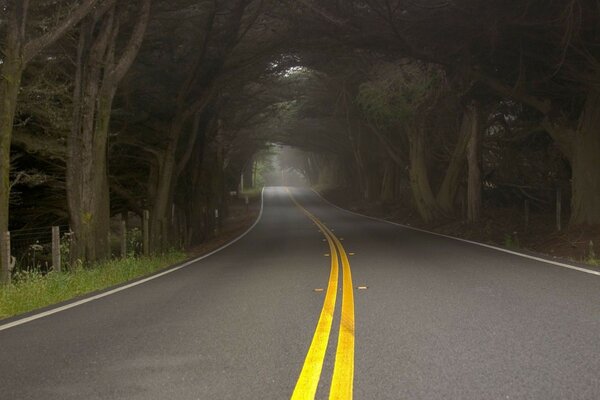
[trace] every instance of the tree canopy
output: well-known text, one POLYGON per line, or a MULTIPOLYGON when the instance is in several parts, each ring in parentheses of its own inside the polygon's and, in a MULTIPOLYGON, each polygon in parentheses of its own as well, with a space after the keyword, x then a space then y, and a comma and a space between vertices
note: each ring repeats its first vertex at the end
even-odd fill
POLYGON ((295 147, 294 162, 313 184, 351 185, 362 197, 376 201, 409 203, 426 221, 457 215, 467 207, 471 221, 480 215, 482 189, 511 202, 525 195, 543 206, 558 186, 568 194, 572 224, 600 224, 600 9, 594 0, 541 1, 423 0, 274 1, 268 0, 139 0, 125 3, 112 0, 61 0, 43 1, 3 0, 0 9, 0 45, 2 49, 1 179, 3 195, 0 230, 58 222, 70 223, 81 241, 89 243, 80 250, 81 258, 102 258, 107 221, 115 213, 150 211, 154 242, 162 241, 173 215, 187 223, 177 231, 186 242, 202 240, 211 230, 210 209, 225 209, 226 193, 237 188, 256 154, 275 143, 295 147), (81 190, 93 174, 97 182, 81 190))

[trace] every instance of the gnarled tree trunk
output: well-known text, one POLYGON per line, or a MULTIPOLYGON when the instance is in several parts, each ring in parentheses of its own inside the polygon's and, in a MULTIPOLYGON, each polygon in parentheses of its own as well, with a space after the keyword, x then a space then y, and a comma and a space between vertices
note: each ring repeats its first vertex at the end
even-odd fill
POLYGON ((427 223, 432 221, 441 214, 441 212, 431 188, 428 173, 425 150, 425 134, 422 129, 416 124, 408 128, 410 166, 409 171, 410 182, 415 206, 423 220, 427 223))
POLYGON ((468 120, 467 125, 469 130, 468 155, 467 153, 468 169, 467 200, 467 219, 471 222, 477 222, 481 217, 482 199, 481 166, 481 145, 480 141, 481 131, 479 111, 479 105, 474 102, 468 108, 468 120))
MULTIPOLYGON (((4 14, 6 18, 6 36, 2 53, 2 63, 0 67, 0 203, 0 233, 7 230, 9 221, 10 173, 10 151, 18 94, 21 82, 23 71, 27 64, 43 50, 51 45, 88 14, 96 4, 97 0, 86 0, 75 9, 65 18, 42 35, 27 42, 26 37, 27 18, 30 0, 9 0, 4 3, 4 14)), ((3 280, 7 280, 9 272, 6 265, 0 272, 3 280)))
POLYGON ((572 185, 571 212, 571 224, 576 225, 583 224, 600 225, 600 90, 592 89, 588 94, 583 113, 580 118, 579 125, 572 139, 571 150, 572 185))
POLYGON ((162 236, 164 231, 163 227, 167 222, 167 212, 168 205, 172 203, 174 185, 176 181, 175 172, 176 166, 176 162, 175 158, 180 135, 183 128, 177 122, 170 127, 169 140, 162 157, 160 161, 158 176, 152 207, 150 223, 151 240, 153 249, 161 248, 162 236))
POLYGON ((98 9, 93 16, 81 29, 78 53, 77 71, 75 81, 73 126, 69 136, 67 170, 67 194, 71 227, 75 234, 72 259, 90 262, 110 256, 109 236, 110 202, 107 163, 107 150, 112 104, 118 85, 133 62, 138 52, 144 37, 150 10, 150 0, 143 0, 137 23, 126 48, 117 63, 115 54, 119 25, 119 9, 116 2, 106 3, 106 8, 98 9))
MULTIPOLYGON (((8 230, 9 218, 10 178, 10 154, 13 123, 18 95, 22 74, 21 60, 17 53, 19 52, 19 47, 18 43, 11 43, 10 38, 8 45, 5 50, 4 61, 0 70, 0 97, 2 104, 0 111, 0 236, 8 230)), ((2 263, 0 274, 0 283, 9 283, 9 266, 2 263)), ((4 248, 0 245, 0 256, 2 260, 6 259, 3 253, 4 248)))
POLYGON ((464 167, 466 154, 471 132, 471 127, 473 115, 473 111, 471 107, 467 107, 463 113, 460 129, 458 133, 458 139, 448 165, 444 179, 437 193, 437 203, 444 213, 449 215, 454 213, 455 209, 455 203, 456 195, 462 175, 464 167))

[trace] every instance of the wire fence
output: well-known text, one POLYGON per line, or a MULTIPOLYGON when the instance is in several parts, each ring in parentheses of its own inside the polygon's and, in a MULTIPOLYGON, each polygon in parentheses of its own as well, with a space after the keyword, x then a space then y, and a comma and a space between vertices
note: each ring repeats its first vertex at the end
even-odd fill
MULTIPOLYGON (((73 243, 73 234, 68 224, 58 226, 51 226, 19 229, 10 231, 10 254, 13 259, 14 264, 12 268, 12 273, 27 271, 38 271, 44 273, 53 269, 57 270, 69 264, 71 247, 73 243), (55 266, 58 259, 61 265, 55 266), (55 234, 59 238, 54 238, 55 234)), ((142 234, 140 228, 134 227, 124 232, 115 227, 111 227, 109 238, 110 257, 117 257, 134 256, 142 254, 142 234), (124 244, 122 238, 123 234, 127 236, 124 244)))
MULTIPOLYGON (((52 244, 53 240, 52 226, 47 227, 29 228, 11 231, 10 240, 11 254, 15 259, 14 271, 29 271, 33 270, 48 271, 52 266, 52 244)), ((69 226, 63 225, 58 227, 60 237, 59 246, 63 248, 63 243, 67 243, 70 236, 70 231, 69 226)), ((64 253, 64 248, 58 250, 64 253)))

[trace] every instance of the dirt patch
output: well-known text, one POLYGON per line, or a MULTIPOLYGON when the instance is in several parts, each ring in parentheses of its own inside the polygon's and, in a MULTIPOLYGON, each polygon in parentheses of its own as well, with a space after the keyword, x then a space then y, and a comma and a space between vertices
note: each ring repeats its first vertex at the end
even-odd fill
MULTIPOLYGON (((359 200, 349 192, 340 189, 320 191, 326 199, 339 206, 355 212, 443 234, 517 250, 525 250, 556 258, 598 266, 600 257, 600 226, 592 227, 573 227, 557 232, 554 213, 538 211, 531 213, 529 224, 525 227, 524 212, 518 209, 485 206, 480 223, 471 224, 461 219, 447 219, 430 224, 423 223, 415 212, 408 206, 384 204, 359 200)), ((567 221, 566 215, 563 219, 566 225, 567 221)))

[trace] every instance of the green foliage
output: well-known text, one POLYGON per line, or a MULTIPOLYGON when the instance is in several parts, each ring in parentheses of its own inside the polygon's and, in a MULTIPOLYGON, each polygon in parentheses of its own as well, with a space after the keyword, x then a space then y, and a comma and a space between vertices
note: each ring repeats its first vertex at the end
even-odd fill
POLYGON ((598 266, 600 266, 600 258, 597 258, 595 250, 593 241, 590 240, 588 250, 588 254, 586 260, 585 258, 585 262, 591 265, 598 266))
POLYGON ((598 258, 589 258, 589 257, 584 261, 588 264, 595 266, 600 266, 600 259, 598 258))
POLYGON ((127 253, 128 257, 133 257, 142 254, 143 250, 143 237, 141 229, 137 228, 133 228, 127 232, 127 253))
POLYGON ((435 69, 416 64, 399 65, 390 63, 380 65, 373 69, 371 79, 360 85, 356 101, 367 119, 380 128, 389 128, 399 124, 410 123, 420 111, 437 92, 441 83, 441 73, 435 69))
POLYGON ((43 275, 40 271, 22 271, 15 274, 13 283, 5 287, 0 287, 0 318, 6 318, 60 302, 98 290, 99 290, 150 274, 167 266, 183 261, 187 257, 184 253, 174 251, 166 254, 143 258, 128 258, 103 262, 91 268, 84 268, 77 266, 70 271, 60 273, 53 271, 43 275))
POLYGON ((520 244, 517 232, 512 233, 514 234, 505 234, 504 245, 506 248, 513 249, 518 249, 520 246, 520 244))
POLYGON ((276 153, 274 148, 270 147, 266 149, 259 151, 255 156, 255 174, 256 180, 254 184, 256 188, 262 188, 266 183, 268 179, 268 175, 272 174, 276 171, 275 164, 276 153))

